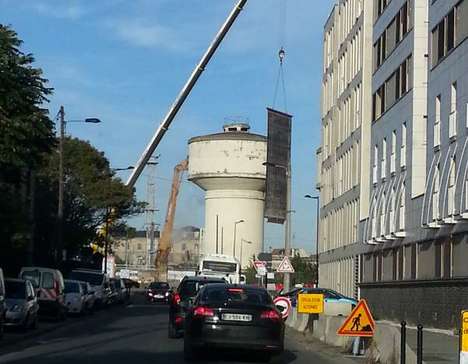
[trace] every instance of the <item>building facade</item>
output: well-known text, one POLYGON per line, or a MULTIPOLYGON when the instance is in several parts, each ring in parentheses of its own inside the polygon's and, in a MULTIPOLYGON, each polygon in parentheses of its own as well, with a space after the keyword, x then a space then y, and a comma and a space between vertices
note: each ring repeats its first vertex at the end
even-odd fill
POLYGON ((321 208, 319 233, 320 269, 319 273, 320 285, 330 287, 349 296, 358 296, 359 255, 356 249, 359 237, 359 222, 368 212, 368 171, 360 166, 368 164, 369 155, 366 151, 370 142, 371 96, 362 91, 371 88, 371 61, 372 19, 368 15, 372 8, 371 2, 367 0, 340 0, 334 7, 325 25, 324 36, 322 95, 322 144, 317 153, 319 170, 317 187, 320 191, 321 208))
MULTIPOLYGON (((369 155, 369 165, 361 164, 361 171, 368 170, 368 215, 361 213, 359 225, 358 241, 353 250, 360 258, 358 286, 360 296, 367 299, 377 317, 399 321, 403 320, 435 327, 452 328, 457 326, 460 312, 468 295, 468 142, 467 134, 468 121, 468 58, 468 0, 372 0, 372 49, 371 88, 361 91, 371 97, 370 144, 360 151, 369 155)), ((320 244, 326 247, 326 243, 321 240, 320 244)))

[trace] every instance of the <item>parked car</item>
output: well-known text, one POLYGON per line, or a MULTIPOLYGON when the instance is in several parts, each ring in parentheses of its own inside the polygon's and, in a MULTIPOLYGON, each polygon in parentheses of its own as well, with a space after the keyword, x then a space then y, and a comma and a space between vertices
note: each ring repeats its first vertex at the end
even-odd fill
POLYGON ((109 282, 108 299, 108 303, 109 305, 113 304, 118 303, 119 299, 119 290, 114 280, 110 280, 109 282))
POLYGON ((325 288, 295 288, 290 291, 285 293, 281 293, 280 296, 289 297, 294 308, 297 304, 297 300, 298 294, 305 293, 309 293, 324 294, 324 314, 331 316, 347 316, 358 303, 354 298, 347 297, 333 290, 325 288))
POLYGON ((163 302, 168 303, 171 292, 171 290, 170 285, 166 282, 151 282, 146 292, 146 297, 149 302, 163 302))
POLYGON ((33 285, 30 281, 21 279, 5 279, 5 298, 7 309, 5 317, 6 318, 5 325, 10 326, 19 327, 25 330, 29 328, 37 328, 39 306, 33 285))
POLYGON ((87 282, 81 282, 80 280, 80 284, 84 293, 85 299, 85 311, 92 314, 94 312, 95 300, 95 295, 90 284, 87 282))
POLYGON ((110 281, 112 282, 115 288, 115 290, 117 294, 116 301, 119 303, 124 303, 128 301, 130 297, 129 290, 125 285, 124 281, 122 279, 118 278, 112 278, 110 281))
POLYGON ((109 280, 107 275, 98 270, 84 269, 78 269, 72 271, 69 278, 73 280, 88 282, 91 285, 92 289, 95 293, 96 303, 95 301, 96 307, 103 307, 108 305, 109 301, 110 293, 109 280))
POLYGON ((67 310, 64 299, 64 284, 63 277, 60 271, 54 269, 39 267, 23 267, 20 272, 19 277, 20 279, 29 280, 33 286, 39 303, 39 314, 52 315, 60 320, 65 319, 67 310))
POLYGON ((2 269, 0 267, 0 339, 3 337, 4 327, 5 316, 6 312, 5 293, 4 278, 2 269))
POLYGON ((84 313, 86 309, 86 297, 80 281, 72 280, 65 280, 65 299, 68 310, 68 312, 72 314, 76 314, 80 315, 84 313))
POLYGON ((184 358, 189 361, 197 358, 201 351, 211 348, 226 348, 240 350, 248 350, 257 351, 265 361, 269 361, 270 357, 282 353, 284 349, 284 334, 285 326, 281 314, 275 306, 266 289, 243 285, 209 284, 201 289, 186 317, 184 340, 184 358))
POLYGON ((194 298, 202 287, 208 284, 216 283, 227 284, 225 280, 221 278, 210 278, 202 276, 196 276, 192 277, 186 277, 182 279, 176 291, 170 297, 168 334, 169 338, 176 338, 182 336, 184 329, 184 324, 186 315, 193 303, 194 298))

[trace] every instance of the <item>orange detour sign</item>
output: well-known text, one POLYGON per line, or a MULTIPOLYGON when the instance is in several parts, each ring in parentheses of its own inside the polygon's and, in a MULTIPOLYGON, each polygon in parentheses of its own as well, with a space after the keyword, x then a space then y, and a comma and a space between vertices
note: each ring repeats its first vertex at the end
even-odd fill
POLYGON ((372 316, 368 306, 365 300, 360 300, 358 304, 351 313, 340 328, 337 333, 338 335, 345 336, 368 337, 372 337, 374 334, 375 326, 375 322, 372 316))

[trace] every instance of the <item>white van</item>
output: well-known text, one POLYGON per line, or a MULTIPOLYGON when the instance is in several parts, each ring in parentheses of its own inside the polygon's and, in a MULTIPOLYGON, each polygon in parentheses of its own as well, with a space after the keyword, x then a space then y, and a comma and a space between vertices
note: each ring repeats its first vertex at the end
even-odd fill
POLYGON ((66 316, 67 310, 64 299, 64 282, 63 277, 60 271, 55 269, 39 267, 23 267, 20 272, 19 277, 20 279, 29 280, 32 284, 36 291, 41 314, 52 315, 59 319, 64 319, 66 316))
POLYGON ((97 307, 104 306, 109 303, 109 296, 110 292, 109 279, 107 275, 98 270, 86 269, 76 269, 71 272, 69 279, 79 281, 88 282, 91 286, 94 292, 95 298, 95 303, 97 307))
POLYGON ((5 295, 5 290, 4 277, 2 269, 0 267, 0 340, 3 336, 5 319, 6 310, 5 295))

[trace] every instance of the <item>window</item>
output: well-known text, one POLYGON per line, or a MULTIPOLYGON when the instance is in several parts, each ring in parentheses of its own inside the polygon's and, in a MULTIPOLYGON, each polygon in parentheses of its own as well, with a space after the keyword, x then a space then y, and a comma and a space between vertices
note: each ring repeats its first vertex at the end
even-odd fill
POLYGON ((452 275, 451 266, 452 268, 452 245, 450 241, 448 241, 442 244, 442 278, 450 278, 452 275))
POLYGON ((143 244, 139 243, 137 245, 137 250, 142 250, 142 245, 143 244))
POLYGON ((377 174, 377 170, 378 152, 378 145, 375 145, 374 148, 374 154, 373 171, 373 183, 377 183, 378 179, 377 174))
POLYGON ((463 0, 457 5, 456 10, 456 27, 455 25, 456 31, 456 45, 460 44, 468 35, 468 0, 463 0))
POLYGON ((446 49, 447 53, 451 51, 454 47, 455 43, 455 9, 452 9, 447 16, 446 22, 447 24, 447 44, 446 49))
POLYGON ((401 193, 400 203, 399 214, 399 225, 400 231, 403 231, 405 228, 405 206, 406 192, 405 183, 404 181, 402 186, 401 193))
POLYGON ((407 132, 406 121, 402 126, 402 138, 401 149, 400 162, 401 168, 402 168, 406 167, 406 148, 407 132))
POLYGON ((451 105, 449 119, 449 138, 456 136, 457 132, 457 106, 456 108, 457 102, 457 84, 456 82, 452 84, 451 89, 451 105))
POLYGON ((372 218, 372 236, 373 238, 377 236, 377 223, 376 218, 377 218, 376 214, 377 208, 377 199, 375 196, 373 201, 372 218))
POLYGON ((391 155, 390 168, 391 175, 392 174, 394 174, 396 170, 396 131, 395 129, 392 133, 391 155))
POLYGON ((52 273, 47 272, 43 272, 42 275, 42 288, 49 289, 53 289, 54 287, 54 277, 52 273))
POLYGON ((434 147, 439 146, 440 144, 440 131, 441 109, 441 95, 436 96, 435 105, 435 110, 434 131, 434 147))
POLYGON ((395 231, 395 208, 396 194, 395 187, 393 187, 391 193, 390 199, 390 203, 389 220, 390 220, 389 225, 390 233, 394 233, 395 231))
POLYGON ((392 0, 374 0, 375 2, 375 10, 374 17, 376 21, 382 14, 385 9, 391 1, 392 0))
POLYGON ((450 168, 448 184, 447 208, 447 212, 449 216, 453 215, 454 211, 455 188, 456 172, 456 161, 455 156, 454 156, 451 161, 450 168))
POLYGON ((440 216, 439 207, 439 199, 440 179, 440 165, 438 164, 435 171, 434 182, 432 197, 432 203, 433 219, 434 221, 438 220, 440 216))
POLYGON ((382 150, 381 171, 381 178, 384 179, 386 178, 387 156, 387 143, 386 138, 383 139, 382 150))
POLYGON ((385 218, 386 206, 385 207, 386 201, 386 193, 384 192, 382 196, 382 199, 380 211, 380 235, 383 236, 386 234, 385 218))
POLYGON ((412 56, 410 55, 385 82, 382 86, 377 89, 373 96, 373 121, 377 120, 380 116, 394 104, 410 90, 412 86, 413 77, 412 70, 412 56))

